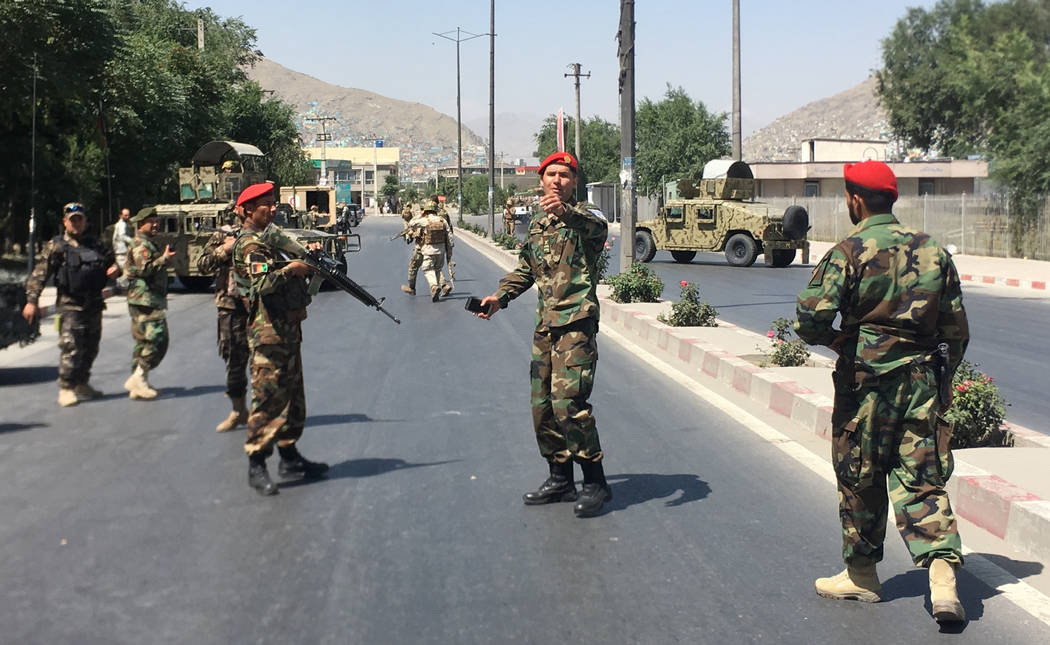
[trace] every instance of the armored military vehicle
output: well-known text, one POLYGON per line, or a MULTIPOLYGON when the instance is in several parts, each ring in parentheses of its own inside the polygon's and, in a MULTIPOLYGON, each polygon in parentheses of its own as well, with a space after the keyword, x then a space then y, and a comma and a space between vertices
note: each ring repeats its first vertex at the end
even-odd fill
POLYGON ((658 250, 669 250, 676 262, 690 263, 698 251, 724 251, 729 265, 745 267, 752 265, 759 254, 764 254, 766 263, 776 267, 786 267, 794 261, 799 249, 803 250, 803 262, 808 262, 809 244, 806 238, 809 227, 808 213, 802 206, 790 206, 782 214, 765 204, 754 201, 755 181, 750 167, 743 161, 714 160, 705 166, 702 178, 697 182, 685 180, 678 183, 678 198, 667 199, 654 220, 637 221, 634 246, 636 260, 650 262, 658 250))

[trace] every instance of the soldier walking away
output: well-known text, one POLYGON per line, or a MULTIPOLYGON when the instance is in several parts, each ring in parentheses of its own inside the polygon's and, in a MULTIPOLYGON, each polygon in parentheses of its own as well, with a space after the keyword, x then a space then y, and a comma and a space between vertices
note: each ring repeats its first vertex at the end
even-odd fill
POLYGON ((248 312, 236 283, 235 276, 232 270, 232 251, 237 236, 243 225, 244 213, 243 208, 234 206, 237 223, 212 234, 197 260, 198 269, 202 274, 215 276, 215 301, 217 309, 217 336, 218 350, 226 365, 226 394, 232 404, 232 411, 216 428, 217 433, 229 431, 247 423, 249 412, 246 403, 248 380, 247 373, 250 354, 248 344, 248 312))
POLYGON ((607 223, 592 204, 576 203, 573 196, 578 181, 576 160, 571 154, 560 152, 548 156, 539 168, 544 194, 539 204, 544 214, 531 220, 526 241, 520 252, 518 268, 501 278, 497 291, 480 302, 487 313, 477 314, 486 320, 535 284, 539 294, 530 368, 532 417, 540 453, 549 462, 549 476, 537 490, 523 496, 526 505, 579 500, 573 510, 578 517, 596 516, 613 494, 604 476, 602 451, 589 397, 592 391, 597 360, 596 336, 598 331, 599 305, 596 293, 598 277, 595 265, 607 237, 607 223), (584 483, 578 499, 573 473, 573 459, 581 465, 584 483))
POLYGON ((60 331, 58 344, 60 351, 58 383, 59 387, 58 404, 65 407, 75 405, 80 401, 101 397, 102 393, 90 385, 90 372, 98 352, 101 334, 102 314, 105 305, 102 293, 108 279, 120 274, 112 252, 106 249, 97 238, 86 234, 87 223, 85 207, 79 203, 69 203, 63 209, 63 234, 52 239, 45 246, 42 259, 35 267, 26 284, 27 303, 22 310, 23 316, 31 325, 39 313, 39 298, 47 281, 53 278, 57 289, 56 308, 60 331))
POLYGON ((966 617, 956 591, 955 572, 963 563, 961 540, 945 486, 954 466, 950 450, 951 427, 939 414, 951 406, 951 379, 970 340, 958 274, 950 255, 926 233, 901 225, 891 212, 898 195, 896 177, 887 165, 876 160, 844 166, 847 206, 854 229, 820 261, 798 298, 796 331, 807 343, 827 346, 839 355, 834 373, 835 399, 832 420, 832 450, 838 490, 845 570, 835 576, 815 580, 816 592, 823 597, 878 602, 882 592, 875 565, 882 559, 889 500, 893 507, 897 525, 915 565, 928 568, 933 617, 940 623, 963 622, 966 617), (841 329, 832 327, 837 314, 841 316, 841 329))
MULTIPOLYGON (((112 245, 118 267, 123 272, 125 271, 128 249, 133 237, 134 229, 129 221, 130 215, 130 210, 126 207, 121 209, 119 218, 114 227, 112 239, 112 245)), ((117 280, 117 288, 121 293, 126 292, 128 284, 127 279, 125 275, 121 275, 117 280)))
POLYGON ((158 392, 148 383, 148 374, 160 364, 168 349, 169 335, 165 312, 167 307, 168 265, 175 254, 168 244, 162 250, 152 241, 158 230, 158 217, 154 207, 146 207, 139 210, 129 221, 137 226, 136 236, 130 245, 127 269, 129 284, 127 299, 134 342, 132 362, 133 373, 123 384, 131 399, 150 400, 157 398, 158 392))
POLYGON ((414 219, 410 225, 419 230, 417 248, 422 257, 421 268, 429 286, 432 301, 437 302, 440 297, 446 296, 451 292, 452 288, 445 278, 442 272, 446 259, 451 261, 453 245, 452 235, 450 225, 437 214, 437 204, 429 201, 421 216, 414 219))
POLYGON ((328 469, 328 464, 309 461, 298 452, 296 445, 305 425, 306 407, 301 355, 301 321, 307 317, 306 308, 311 299, 305 278, 312 270, 305 263, 289 258, 281 249, 287 239, 283 232, 272 224, 276 208, 273 184, 263 183, 246 187, 238 197, 237 205, 243 207, 245 214, 244 227, 233 247, 233 265, 239 291, 247 299, 252 397, 245 448, 249 461, 248 483, 261 495, 274 495, 280 491, 269 475, 266 464, 275 444, 280 455, 279 474, 287 478, 315 478, 323 476, 328 469))
MULTIPOLYGON (((402 233, 407 244, 413 244, 413 252, 410 258, 407 277, 407 284, 401 286, 401 290, 408 295, 416 295, 416 284, 418 273, 423 261, 423 257, 421 249, 421 231, 419 227, 415 226, 419 218, 411 217, 411 209, 407 212, 403 212, 402 217, 405 221, 405 229, 402 233)), ((424 208, 428 205, 424 204, 424 208)))

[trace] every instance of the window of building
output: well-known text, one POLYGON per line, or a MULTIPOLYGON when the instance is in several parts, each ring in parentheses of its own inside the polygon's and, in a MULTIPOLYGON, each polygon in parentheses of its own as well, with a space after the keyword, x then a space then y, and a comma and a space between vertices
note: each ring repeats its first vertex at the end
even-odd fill
POLYGON ((365 170, 365 182, 368 183, 373 183, 374 181, 374 175, 373 171, 369 170, 365 170))
POLYGON ((920 178, 918 182, 918 189, 919 195, 935 195, 935 179, 931 178, 920 178))
POLYGON ((811 180, 806 180, 804 184, 803 196, 808 197, 820 197, 820 185, 819 181, 811 180))

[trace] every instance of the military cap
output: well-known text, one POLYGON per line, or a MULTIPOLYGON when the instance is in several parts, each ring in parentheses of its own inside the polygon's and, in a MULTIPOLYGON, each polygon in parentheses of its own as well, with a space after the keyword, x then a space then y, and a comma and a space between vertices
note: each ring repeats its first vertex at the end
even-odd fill
POLYGON ((63 217, 69 217, 74 215, 78 215, 86 217, 86 209, 83 204, 76 202, 70 202, 63 207, 63 217))
POLYGON ((437 213, 438 207, 436 200, 428 200, 424 205, 422 209, 422 213, 431 212, 437 213))
POLYGON ((897 179, 888 165, 880 161, 869 160, 860 163, 852 164, 848 163, 844 165, 844 178, 846 182, 852 183, 872 191, 892 194, 895 201, 898 197, 897 179))
POLYGON ((252 201, 273 192, 275 186, 270 183, 253 184, 245 188, 240 194, 237 200, 237 205, 242 206, 247 202, 252 201))
POLYGON ((558 164, 570 167, 575 174, 578 167, 577 160, 569 152, 554 152, 544 159, 539 167, 538 174, 542 175, 546 167, 552 164, 558 164))
POLYGON ((228 168, 231 169, 235 167, 235 162, 231 160, 228 160, 223 162, 221 166, 223 170, 228 168))
POLYGON ((133 223, 138 223, 151 216, 157 216, 156 208, 151 206, 141 208, 135 215, 129 218, 129 221, 133 223))

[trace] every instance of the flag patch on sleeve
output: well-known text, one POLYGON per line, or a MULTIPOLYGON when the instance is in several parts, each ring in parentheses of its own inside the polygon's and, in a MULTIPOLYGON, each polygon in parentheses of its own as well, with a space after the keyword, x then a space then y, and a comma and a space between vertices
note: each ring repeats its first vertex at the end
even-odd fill
POLYGON ((269 271, 269 264, 266 262, 252 262, 250 265, 250 271, 251 275, 256 275, 266 273, 269 271))

